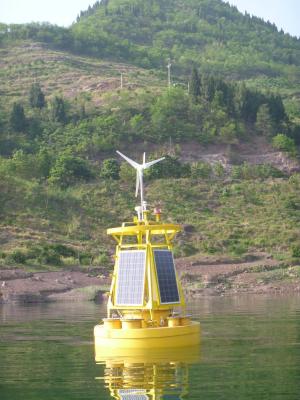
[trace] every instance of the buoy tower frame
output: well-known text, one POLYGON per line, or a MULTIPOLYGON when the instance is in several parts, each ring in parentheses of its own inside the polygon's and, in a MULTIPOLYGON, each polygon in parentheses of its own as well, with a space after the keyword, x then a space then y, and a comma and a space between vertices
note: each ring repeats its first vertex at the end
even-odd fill
POLYGON ((179 295, 179 299, 178 303, 170 304, 165 304, 161 302, 158 278, 155 266, 154 255, 154 250, 161 249, 172 251, 172 241, 174 237, 181 229, 180 225, 160 223, 160 209, 154 210, 155 216, 155 221, 148 220, 149 211, 145 210, 142 211, 142 219, 134 218, 134 222, 124 222, 121 227, 108 229, 107 233, 113 237, 117 241, 114 272, 113 274, 111 288, 109 295, 108 306, 108 318, 112 317, 115 311, 122 317, 129 316, 135 317, 139 315, 146 321, 150 321, 155 325, 163 324, 163 319, 171 315, 175 315, 176 310, 181 313, 185 312, 185 302, 180 282, 176 275, 176 279, 179 295), (120 252, 128 250, 146 250, 146 259, 144 297, 144 303, 141 307, 133 306, 121 306, 116 303, 116 290, 118 275, 118 264, 120 252))

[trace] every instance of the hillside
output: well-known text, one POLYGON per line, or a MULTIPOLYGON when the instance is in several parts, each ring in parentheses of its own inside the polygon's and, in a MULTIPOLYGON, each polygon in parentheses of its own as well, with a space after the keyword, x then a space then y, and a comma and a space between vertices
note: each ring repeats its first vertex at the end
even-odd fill
POLYGON ((69 99, 79 102, 84 102, 86 98, 91 100, 96 105, 100 105, 103 94, 120 88, 120 74, 124 73, 124 87, 145 87, 150 81, 152 87, 161 86, 161 80, 148 71, 130 64, 113 62, 99 59, 84 57, 57 50, 53 50, 44 44, 30 41, 24 41, 0 48, 0 74, 1 102, 4 107, 10 105, 15 101, 27 98, 33 81, 41 82, 46 96, 50 96, 58 93, 69 99))
POLYGON ((299 84, 300 42, 260 19, 240 14, 237 9, 219 1, 196 0, 124 1, 111 0, 97 3, 79 16, 78 21, 68 28, 37 24, 2 26, 0 36, 0 217, 0 267, 4 269, 19 266, 28 271, 55 270, 66 268, 97 269, 106 272, 111 265, 112 242, 106 237, 105 229, 131 217, 135 204, 133 171, 117 159, 115 150, 119 149, 136 160, 145 149, 150 158, 165 155, 167 160, 146 175, 147 195, 151 209, 160 201, 166 218, 184 225, 184 232, 179 236, 175 251, 176 256, 200 265, 208 256, 243 263, 253 258, 275 269, 286 269, 299 263, 300 253, 299 231, 300 213, 299 145, 300 141, 299 84), (172 62, 172 85, 167 87, 166 63, 169 57, 172 62))
POLYGON ((164 72, 169 57, 172 61, 172 71, 174 82, 181 82, 186 85, 191 66, 195 64, 203 74, 211 74, 232 80, 244 80, 250 87, 268 90, 279 91, 284 97, 291 113, 299 113, 299 90, 300 40, 278 30, 275 25, 254 16, 241 14, 236 8, 219 0, 153 0, 145 2, 141 0, 104 0, 95 4, 87 10, 80 13, 76 23, 69 28, 62 28, 45 24, 12 25, 8 26, 1 25, 0 40, 3 44, 22 39, 27 39, 45 43, 53 48, 66 50, 99 58, 125 62, 147 68, 158 68, 164 72))

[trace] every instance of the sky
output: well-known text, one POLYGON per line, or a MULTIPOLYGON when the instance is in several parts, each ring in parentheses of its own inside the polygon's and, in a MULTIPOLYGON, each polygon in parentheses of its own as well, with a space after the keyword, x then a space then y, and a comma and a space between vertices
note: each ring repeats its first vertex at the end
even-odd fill
MULTIPOLYGON (((44 22, 49 22, 59 25, 67 26, 74 22, 80 11, 85 9, 96 1, 92 0, 0 0, 0 22, 9 23, 44 22)), ((249 13, 258 16, 275 23, 280 28, 294 36, 300 36, 300 25, 299 21, 300 13, 300 0, 227 0, 231 5, 236 5, 239 10, 243 12, 246 10, 249 13)))
POLYGON ((274 22, 279 29, 282 28, 285 32, 289 33, 294 36, 300 36, 300 25, 299 21, 300 13, 300 0, 227 0, 231 5, 235 5, 240 11, 244 13, 245 9, 248 13, 261 17, 266 21, 268 20, 273 23, 274 22))

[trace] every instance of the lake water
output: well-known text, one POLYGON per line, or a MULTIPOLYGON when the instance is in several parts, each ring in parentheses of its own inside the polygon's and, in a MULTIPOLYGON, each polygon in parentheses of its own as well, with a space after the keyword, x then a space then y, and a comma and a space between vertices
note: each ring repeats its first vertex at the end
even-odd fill
POLYGON ((233 297, 208 297, 189 304, 189 310, 202 324, 200 355, 194 350, 175 362, 172 354, 169 360, 149 360, 106 362, 95 364, 92 331, 94 326, 105 313, 105 306, 91 303, 68 303, 21 306, 5 305, 0 306, 0 400, 94 399, 101 400, 116 398, 127 400, 162 399, 166 400, 185 399, 257 399, 288 400, 300 398, 300 296, 257 296, 249 295, 233 297))

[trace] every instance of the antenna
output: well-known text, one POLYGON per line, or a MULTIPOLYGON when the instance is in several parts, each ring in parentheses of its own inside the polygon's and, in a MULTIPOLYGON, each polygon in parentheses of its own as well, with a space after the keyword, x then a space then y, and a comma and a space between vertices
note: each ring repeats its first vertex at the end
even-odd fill
POLYGON ((163 157, 159 159, 151 161, 146 163, 146 154, 144 151, 143 156, 143 160, 142 164, 140 164, 134 161, 120 152, 118 150, 117 153, 127 161, 130 165, 136 169, 136 188, 135 195, 137 198, 139 190, 140 191, 141 207, 141 215, 143 215, 144 208, 145 206, 143 188, 144 190, 143 183, 143 171, 153 165, 165 159, 165 157, 163 157))

